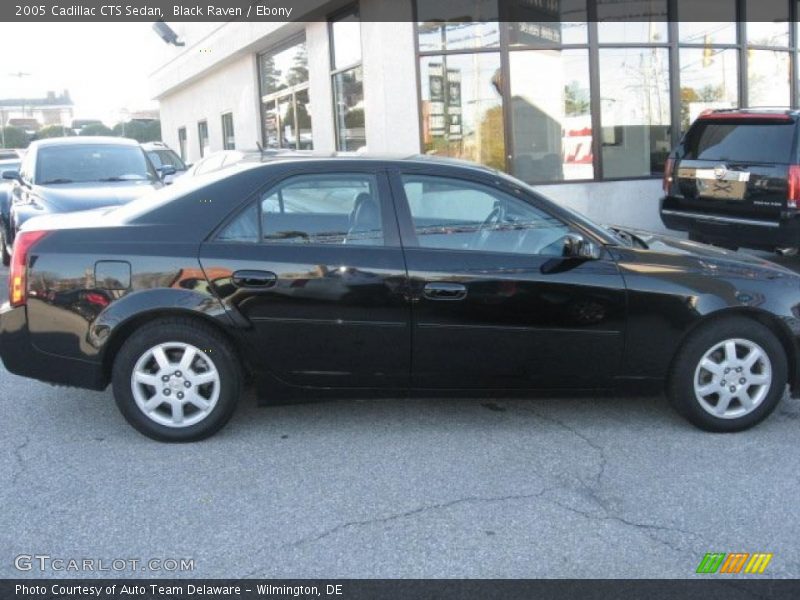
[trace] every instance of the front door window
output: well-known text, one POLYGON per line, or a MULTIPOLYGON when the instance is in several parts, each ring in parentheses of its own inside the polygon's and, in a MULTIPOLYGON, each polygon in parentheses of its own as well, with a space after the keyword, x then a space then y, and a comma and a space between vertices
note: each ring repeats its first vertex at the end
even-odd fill
POLYGON ((417 242, 420 247, 453 250, 528 254, 560 256, 563 252, 564 238, 570 229, 556 218, 520 199, 479 184, 461 180, 427 176, 405 175, 402 180, 410 210, 417 242))

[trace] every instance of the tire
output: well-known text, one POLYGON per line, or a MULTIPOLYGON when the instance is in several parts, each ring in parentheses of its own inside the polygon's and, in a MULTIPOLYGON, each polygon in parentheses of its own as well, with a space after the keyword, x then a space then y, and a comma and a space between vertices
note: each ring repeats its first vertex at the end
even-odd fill
POLYGON ((788 379, 788 364, 785 351, 779 340, 768 328, 753 320, 741 317, 732 317, 712 322, 692 333, 676 356, 669 378, 667 392, 671 403, 678 412, 700 429, 715 432, 734 432, 749 429, 764 420, 776 407, 784 395, 788 379), (724 398, 729 398, 727 406, 724 398), (749 398, 749 407, 745 398, 749 398))
POLYGON ((126 340, 114 360, 112 375, 113 392, 117 406, 130 425, 146 436, 158 441, 178 443, 198 441, 209 437, 221 429, 231 418, 241 393, 243 374, 235 349, 224 336, 209 326, 194 319, 176 317, 155 320, 140 328, 126 340))
POLYGON ((0 222, 0 257, 2 261, 3 266, 10 266, 11 256, 7 242, 6 237, 6 233, 5 226, 0 222))

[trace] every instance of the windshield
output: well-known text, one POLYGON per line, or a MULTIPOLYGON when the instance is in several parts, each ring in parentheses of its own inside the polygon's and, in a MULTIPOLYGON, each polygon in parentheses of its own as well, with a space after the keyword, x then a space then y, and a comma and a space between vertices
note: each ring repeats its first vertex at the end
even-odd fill
POLYGON ((42 185, 64 183, 134 181, 145 181, 149 182, 157 180, 157 176, 148 162, 143 151, 138 146, 86 144, 88 145, 64 145, 40 148, 37 154, 36 183, 42 185))
POLYGON ((156 168, 159 168, 165 165, 172 166, 179 171, 186 170, 186 166, 185 164, 176 153, 170 150, 152 150, 148 152, 148 156, 156 168))

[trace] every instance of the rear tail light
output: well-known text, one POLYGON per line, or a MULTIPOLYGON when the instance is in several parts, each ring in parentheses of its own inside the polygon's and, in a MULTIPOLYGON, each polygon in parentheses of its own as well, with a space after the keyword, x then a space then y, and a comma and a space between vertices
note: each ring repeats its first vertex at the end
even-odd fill
POLYGON ((672 158, 668 158, 665 163, 663 180, 662 187, 665 194, 669 194, 670 189, 673 182, 673 171, 675 164, 675 160, 672 158))
POLYGON ((789 167, 788 180, 787 208, 792 209, 797 209, 800 202, 800 165, 792 165, 789 167))
POLYGON ((28 259, 32 247, 49 233, 45 231, 31 231, 18 233, 13 246, 12 260, 10 267, 8 287, 9 287, 9 299, 11 306, 15 307, 22 306, 26 303, 27 289, 27 269, 28 259))

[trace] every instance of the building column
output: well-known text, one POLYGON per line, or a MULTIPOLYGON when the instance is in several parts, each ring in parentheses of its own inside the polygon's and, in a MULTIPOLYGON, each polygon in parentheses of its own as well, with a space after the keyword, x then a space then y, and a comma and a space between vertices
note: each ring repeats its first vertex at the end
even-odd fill
POLYGON ((332 152, 336 150, 336 146, 334 126, 333 103, 328 22, 309 22, 306 26, 306 39, 309 67, 309 95, 311 103, 310 110, 312 121, 312 131, 315 150, 332 152))
POLYGON ((367 140, 367 148, 370 153, 399 153, 416 154, 420 152, 419 113, 414 32, 415 28, 411 18, 412 7, 410 2, 401 4, 394 0, 362 0, 360 7, 364 85, 365 120, 367 140), (380 22, 381 15, 399 11, 399 6, 407 6, 407 22, 380 22))

